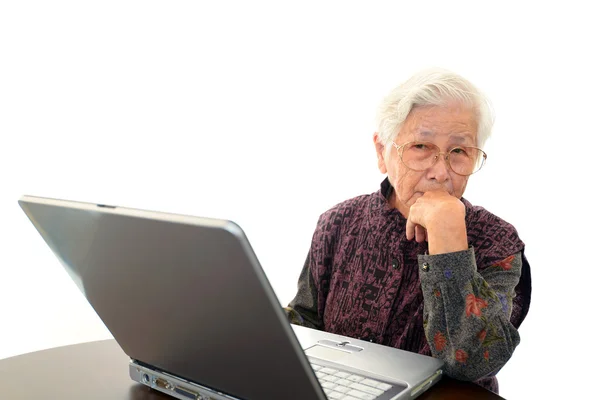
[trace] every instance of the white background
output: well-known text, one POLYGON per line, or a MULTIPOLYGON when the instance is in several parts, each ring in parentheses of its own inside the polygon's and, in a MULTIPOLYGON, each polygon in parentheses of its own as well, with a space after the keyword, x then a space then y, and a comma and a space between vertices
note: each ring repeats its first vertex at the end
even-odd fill
POLYGON ((508 398, 554 398, 571 393, 585 393, 596 379, 598 296, 597 232, 598 140, 598 37, 597 12, 583 2, 446 2, 295 2, 229 1, 224 2, 124 1, 5 1, 0 4, 0 358, 56 346, 111 337, 108 332, 16 203, 23 193, 171 212, 234 219, 244 228, 282 304, 290 301, 319 214, 343 199, 377 190, 381 179, 371 141, 376 107, 384 94, 419 69, 435 65, 457 71, 482 88, 492 100, 498 117, 493 136, 486 147, 490 162, 471 181, 465 197, 515 224, 526 246, 533 273, 533 300, 528 318, 521 327, 522 342, 499 376, 502 395, 508 398))

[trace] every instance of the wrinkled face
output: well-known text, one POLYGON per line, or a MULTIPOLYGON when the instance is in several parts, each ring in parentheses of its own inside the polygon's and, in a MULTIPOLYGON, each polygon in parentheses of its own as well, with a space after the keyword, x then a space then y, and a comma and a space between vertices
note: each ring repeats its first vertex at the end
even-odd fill
MULTIPOLYGON (((378 160, 378 165, 381 172, 388 175, 389 180, 395 191, 389 200, 391 205, 399 210, 406 218, 413 203, 427 191, 443 190, 458 198, 462 196, 466 188, 468 177, 459 175, 452 171, 443 158, 439 157, 434 165, 424 171, 414 171, 405 166, 400 159, 397 151, 391 144, 387 148, 380 144, 377 132, 374 139, 378 160)), ((417 107, 411 110, 394 142, 401 146, 407 142, 416 141, 430 142, 438 146, 442 152, 447 152, 457 146, 477 146, 477 119, 472 109, 458 104, 441 107, 437 106, 417 107)))

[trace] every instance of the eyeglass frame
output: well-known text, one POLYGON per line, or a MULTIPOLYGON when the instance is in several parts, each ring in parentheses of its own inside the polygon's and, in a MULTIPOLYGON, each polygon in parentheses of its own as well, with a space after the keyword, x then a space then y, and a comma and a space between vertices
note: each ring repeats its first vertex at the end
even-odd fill
POLYGON ((450 169, 452 171, 458 175, 463 176, 469 176, 474 174, 482 169, 485 164, 487 160, 487 154, 481 149, 477 147, 471 146, 457 146, 452 148, 447 152, 442 152, 440 147, 431 142, 411 141, 405 143, 401 145, 396 144, 394 140, 390 141, 396 150, 401 162, 409 169, 414 171, 421 172, 426 170, 434 166, 439 158, 440 155, 444 155, 443 159, 450 169), (405 146, 411 143, 427 143, 431 144, 436 147, 440 150, 433 158, 433 163, 427 168, 419 170, 409 167, 404 161, 402 156, 405 146), (480 167, 477 170, 466 175, 457 172, 453 169, 449 160, 450 153, 457 148, 460 149, 474 149, 479 150, 482 154, 483 160, 480 167))

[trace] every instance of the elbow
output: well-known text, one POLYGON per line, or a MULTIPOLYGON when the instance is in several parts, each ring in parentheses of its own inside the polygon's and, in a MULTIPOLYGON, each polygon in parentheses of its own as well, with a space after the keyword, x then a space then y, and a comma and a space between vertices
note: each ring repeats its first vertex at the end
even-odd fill
POLYGON ((450 360, 446 359, 444 366, 444 373, 451 378, 464 381, 474 382, 483 378, 496 375, 506 364, 512 356, 514 349, 511 345, 501 348, 479 349, 471 354, 458 350, 455 356, 450 360))
POLYGON ((490 370, 484 365, 472 365, 468 367, 463 366, 454 364, 446 363, 444 367, 444 374, 449 377, 458 380, 470 382, 474 382, 484 377, 489 376, 495 375, 496 371, 490 370))
POLYGON ((465 381, 473 382, 483 378, 496 375, 500 370, 509 361, 520 341, 520 337, 517 330, 511 327, 504 330, 503 335, 488 336, 488 340, 484 340, 479 345, 468 350, 457 350, 452 354, 447 354, 444 358, 444 371, 446 375, 454 379, 465 381))

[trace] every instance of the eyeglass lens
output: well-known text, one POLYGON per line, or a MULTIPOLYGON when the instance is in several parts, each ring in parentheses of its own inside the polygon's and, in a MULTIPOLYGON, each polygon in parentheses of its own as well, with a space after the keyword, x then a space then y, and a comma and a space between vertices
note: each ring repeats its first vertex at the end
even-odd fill
MULTIPOLYGON (((426 142, 412 142, 404 145, 401 154, 403 163, 409 168, 419 171, 425 170, 434 165, 440 152, 439 147, 434 144, 426 142)), ((454 147, 445 156, 452 170, 458 174, 463 175, 469 175, 477 171, 482 167, 485 160, 483 151, 477 148, 471 147, 454 147)))

